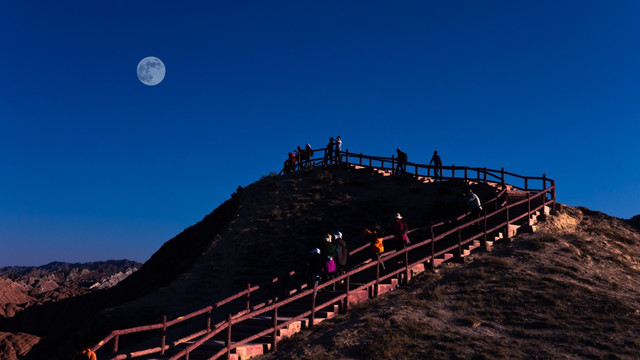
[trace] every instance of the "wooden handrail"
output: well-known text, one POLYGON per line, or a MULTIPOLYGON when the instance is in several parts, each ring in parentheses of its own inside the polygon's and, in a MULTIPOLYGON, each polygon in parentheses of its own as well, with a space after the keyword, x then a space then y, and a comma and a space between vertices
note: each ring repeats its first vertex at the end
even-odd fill
MULTIPOLYGON (((409 267, 421 262, 431 261, 436 257, 457 248, 461 249, 463 245, 497 230, 511 223, 519 220, 548 205, 555 206, 555 181, 547 178, 545 174, 541 177, 522 176, 501 170, 453 166, 441 166, 440 177, 444 179, 455 179, 456 171, 464 173, 463 180, 480 183, 485 183, 493 179, 504 186, 503 190, 484 203, 485 207, 488 203, 496 202, 503 196, 507 196, 507 185, 514 189, 527 191, 527 198, 505 206, 481 217, 464 223, 435 235, 433 230, 445 226, 447 222, 426 225, 412 229, 408 232, 429 231, 429 237, 407 246, 403 251, 386 252, 381 258, 381 262, 400 256, 405 258, 404 267, 381 276, 377 275, 375 280, 366 285, 376 284, 380 281, 404 272, 408 274, 409 267), (435 243, 457 233, 459 243, 446 249, 435 252, 433 247, 435 243), (411 264, 408 263, 408 252, 430 246, 429 256, 411 264), (484 222, 484 231, 462 240, 462 230, 481 222, 484 222), (509 209, 528 203, 528 211, 509 219, 509 209), (500 215, 506 213, 506 219, 490 229, 486 228, 486 220, 500 215), (510 184, 503 180, 507 176, 525 180, 522 187, 510 184), (531 189, 529 181, 542 181, 543 189, 531 189), (542 203, 532 209, 531 200, 542 198, 542 203), (451 171, 451 177, 444 176, 444 170, 451 171), (469 176, 469 172, 476 172, 476 178, 469 176), (548 201, 547 194, 551 197, 548 201)), ((164 345, 164 336, 160 347, 137 351, 126 356, 118 355, 118 336, 148 331, 162 330, 164 334, 170 327, 204 314, 210 315, 213 310, 243 297, 247 297, 247 309, 236 316, 229 315, 227 320, 210 329, 210 320, 207 321, 207 333, 194 343, 175 355, 171 359, 179 359, 225 329, 229 331, 232 324, 272 311, 276 314, 279 307, 313 294, 317 291, 343 280, 347 280, 353 275, 378 265, 376 261, 357 266, 339 277, 306 290, 284 299, 279 299, 272 304, 252 311, 249 305, 249 296, 253 292, 281 282, 297 273, 291 270, 282 278, 277 277, 258 285, 248 285, 246 289, 219 301, 215 304, 176 318, 170 321, 154 324, 113 331, 92 348, 95 352, 110 341, 114 341, 114 359, 146 355, 155 352, 164 352, 169 346, 164 345)), ((381 157, 350 153, 347 150, 338 154, 341 163, 394 171, 395 158, 381 157), (373 166, 374 161, 379 162, 381 166, 373 166), (363 159, 369 161, 363 165, 363 159), (384 163, 392 165, 387 168, 384 163)), ((411 175, 428 177, 434 166, 407 162, 405 169, 413 167, 415 171, 411 175), (427 169, 427 174, 422 175, 418 169, 427 169)), ((213 358, 229 352, 235 347, 250 342, 255 336, 227 346, 213 358)), ((274 320, 274 327, 259 333, 264 336, 272 331, 275 335, 276 328, 286 326, 274 320)), ((350 251, 350 256, 368 248, 370 244, 365 244, 350 251)), ((312 165, 324 165, 324 157, 308 160, 312 165)), ((343 294, 326 303, 345 300, 347 295, 343 294)), ((470 214, 465 213, 454 219, 459 222, 470 214)), ((324 153, 325 148, 322 148, 314 151, 324 153)), ((387 240, 394 236, 390 235, 382 239, 387 240)), ((297 315, 296 319, 302 318, 306 315, 297 315)), ((309 312, 313 316, 313 309, 309 312)))

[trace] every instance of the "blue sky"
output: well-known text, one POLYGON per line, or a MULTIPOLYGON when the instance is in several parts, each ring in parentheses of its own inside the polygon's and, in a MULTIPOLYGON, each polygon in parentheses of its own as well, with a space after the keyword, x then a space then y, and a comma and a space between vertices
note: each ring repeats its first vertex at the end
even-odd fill
POLYGON ((427 161, 436 148, 446 164, 501 168, 524 175, 547 175, 557 181, 559 202, 580 205, 626 219, 640 213, 640 168, 638 140, 640 105, 640 2, 634 1, 234 1, 32 1, 4 0, 0 7, 0 265, 40 265, 53 261, 81 262, 125 258, 145 262, 163 243, 200 220, 230 196, 238 185, 246 186, 268 173, 280 171, 287 152, 302 144, 323 147, 330 136, 340 135, 349 151, 390 156, 398 146, 409 154, 409 161, 427 161), (144 86, 136 77, 136 64, 147 55, 161 58, 167 69, 165 80, 157 86, 144 86))

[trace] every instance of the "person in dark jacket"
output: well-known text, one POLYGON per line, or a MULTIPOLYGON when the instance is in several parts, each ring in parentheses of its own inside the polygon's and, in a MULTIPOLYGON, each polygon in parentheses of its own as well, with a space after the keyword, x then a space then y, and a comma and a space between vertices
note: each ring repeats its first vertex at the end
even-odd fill
POLYGON ((344 274, 344 269, 347 263, 348 253, 346 241, 343 238, 342 233, 339 231, 333 234, 333 242, 336 246, 337 250, 336 265, 338 273, 338 276, 344 274))
POLYGON ((408 159, 408 158, 407 154, 403 152, 400 148, 397 148, 396 153, 397 151, 397 157, 396 174, 400 174, 404 172, 405 172, 406 167, 406 163, 408 159))
POLYGON ((329 142, 326 147, 325 153, 324 164, 327 165, 331 164, 333 159, 334 143, 334 139, 332 136, 329 140, 329 142))
POLYGON ((433 162, 434 168, 434 177, 436 181, 442 181, 442 161, 440 157, 437 152, 435 150, 429 164, 430 166, 433 162))
POLYGON ((308 279, 311 287, 315 282, 316 286, 322 278, 324 262, 323 257, 319 248, 314 248, 311 252, 307 269, 308 279))
MULTIPOLYGON (((320 248, 321 252, 323 256, 324 264, 323 281, 329 281, 335 278, 336 274, 336 267, 337 247, 332 241, 333 238, 331 234, 327 234, 324 239, 324 244, 320 248)), ((332 287, 335 291, 335 282, 332 287)))

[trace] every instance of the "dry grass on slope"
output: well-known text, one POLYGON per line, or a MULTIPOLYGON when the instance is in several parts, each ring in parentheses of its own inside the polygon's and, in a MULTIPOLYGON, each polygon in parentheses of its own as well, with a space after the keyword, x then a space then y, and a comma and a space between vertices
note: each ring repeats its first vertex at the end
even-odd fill
POLYGON ((640 359, 640 296, 640 234, 618 220, 586 209, 564 207, 558 215, 550 218, 536 233, 520 236, 511 244, 499 245, 490 253, 474 255, 466 264, 448 264, 436 272, 419 275, 407 286, 356 307, 348 314, 326 322, 279 344, 279 352, 265 355, 261 359, 562 359, 604 358, 615 359, 640 359))

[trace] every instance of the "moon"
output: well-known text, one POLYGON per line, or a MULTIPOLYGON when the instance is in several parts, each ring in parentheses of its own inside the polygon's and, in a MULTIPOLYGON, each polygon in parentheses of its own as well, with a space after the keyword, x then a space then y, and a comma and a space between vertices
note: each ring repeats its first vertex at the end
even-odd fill
POLYGON ((149 86, 153 86, 158 84, 163 81, 166 71, 164 64, 158 57, 148 56, 140 61, 137 67, 137 75, 139 80, 144 84, 149 86))

